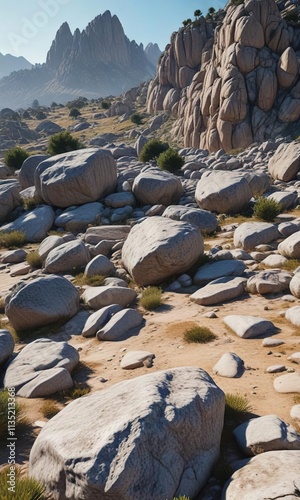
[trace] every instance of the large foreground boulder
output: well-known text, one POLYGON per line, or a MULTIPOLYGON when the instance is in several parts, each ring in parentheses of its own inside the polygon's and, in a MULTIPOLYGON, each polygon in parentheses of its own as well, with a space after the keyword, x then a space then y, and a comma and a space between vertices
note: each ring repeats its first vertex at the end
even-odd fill
POLYGON ((92 148, 69 152, 57 155, 41 162, 38 166, 35 172, 35 185, 38 195, 48 204, 63 208, 93 202, 113 192, 116 186, 117 180, 117 170, 115 161, 111 153, 107 150, 92 148))
POLYGON ((18 331, 26 330, 50 324, 59 321, 71 319, 78 312, 80 298, 79 293, 75 286, 63 277, 51 275, 50 276, 37 278, 25 285, 19 284, 13 292, 5 308, 5 312, 9 319, 12 326, 18 331))
POLYGON ((175 274, 182 274, 190 268, 204 252, 204 248, 203 239, 199 230, 188 222, 176 221, 166 218, 153 216, 134 226, 128 236, 122 250, 122 260, 125 267, 139 285, 148 285, 158 283, 175 274))
POLYGON ((34 443, 30 456, 30 475, 43 483, 56 499, 73 498, 123 500, 163 500, 184 495, 194 498, 205 484, 218 455, 224 415, 224 395, 207 373, 200 369, 188 367, 182 367, 154 373, 119 383, 109 388, 74 401, 47 423, 34 443))
POLYGON ((233 172, 215 171, 211 171, 203 174, 197 185, 195 195, 196 201, 201 208, 210 211, 220 213, 237 213, 247 205, 252 196, 252 192, 248 183, 245 177, 239 174, 233 172))
POLYGON ((248 461, 244 461, 245 466, 236 471, 225 485, 222 495, 222 500, 260 500, 267 499, 271 500, 280 499, 287 499, 291 500, 299 497, 300 483, 300 451, 296 450, 284 450, 280 451, 270 451, 256 456, 248 461))
POLYGON ((284 143, 279 145, 275 153, 269 161, 268 168, 270 175, 275 179, 282 180, 280 181, 288 182, 296 178, 297 174, 300 169, 300 143, 295 141, 290 143, 284 143))

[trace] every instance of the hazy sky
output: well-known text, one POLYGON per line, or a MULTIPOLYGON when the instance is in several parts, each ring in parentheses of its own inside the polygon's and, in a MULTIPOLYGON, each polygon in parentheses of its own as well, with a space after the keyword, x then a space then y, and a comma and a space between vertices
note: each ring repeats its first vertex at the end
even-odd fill
POLYGON ((0 50, 2 54, 10 53, 16 56, 22 55, 32 63, 45 62, 46 56, 56 32, 63 22, 68 21, 72 32, 77 28, 83 30, 92 19, 108 10, 113 14, 117 15, 128 38, 146 46, 149 42, 158 43, 162 51, 167 44, 173 31, 177 31, 185 18, 192 18, 195 10, 200 9, 205 15, 209 7, 213 7, 217 10, 225 5, 225 0, 165 0, 12 0, 0 0, 0 17, 1 21, 0 42, 0 50))

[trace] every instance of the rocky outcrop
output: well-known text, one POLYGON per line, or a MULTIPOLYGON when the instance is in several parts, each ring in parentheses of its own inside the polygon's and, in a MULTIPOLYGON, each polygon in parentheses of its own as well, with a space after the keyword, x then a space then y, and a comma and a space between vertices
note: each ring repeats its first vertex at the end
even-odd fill
POLYGON ((158 67, 156 78, 150 83, 147 102, 149 111, 169 110, 178 118, 173 131, 176 138, 184 138, 185 145, 217 151, 222 148, 226 150, 245 147, 254 142, 261 142, 282 133, 288 125, 297 121, 300 117, 299 42, 299 26, 284 20, 274 0, 248 0, 238 5, 228 3, 222 24, 215 29, 213 35, 209 30, 205 19, 197 28, 192 25, 173 34, 171 40, 158 67))
POLYGON ((73 99, 77 96, 85 96, 89 98, 104 97, 108 95, 119 95, 126 90, 152 78, 155 73, 155 67, 147 56, 142 44, 138 45, 135 41, 130 41, 124 33, 123 28, 117 16, 111 14, 109 10, 102 15, 97 16, 82 32, 77 28, 72 35, 69 25, 65 22, 59 29, 48 53, 46 63, 33 69, 16 72, 0 81, 0 108, 8 106, 13 108, 30 106, 33 100, 37 98, 40 103, 50 105, 51 101, 65 102, 73 99))

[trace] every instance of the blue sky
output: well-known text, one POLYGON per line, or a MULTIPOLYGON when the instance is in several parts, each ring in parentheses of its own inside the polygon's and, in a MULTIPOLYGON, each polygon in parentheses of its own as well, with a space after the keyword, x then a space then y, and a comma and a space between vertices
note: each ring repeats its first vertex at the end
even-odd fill
POLYGON ((2 54, 10 53, 16 56, 22 55, 32 63, 40 63, 45 61, 47 52, 56 33, 61 24, 66 21, 69 23, 72 33, 76 28, 83 30, 90 21, 107 10, 118 16, 128 38, 146 46, 149 42, 158 43, 162 51, 169 41, 170 35, 182 25, 182 21, 187 18, 193 18, 194 10, 199 9, 205 14, 209 7, 214 7, 216 10, 225 6, 226 0, 209 0, 209 2, 196 0, 153 0, 149 1, 141 0, 0 0, 0 9, 1 28, 0 35, 0 50, 2 54))

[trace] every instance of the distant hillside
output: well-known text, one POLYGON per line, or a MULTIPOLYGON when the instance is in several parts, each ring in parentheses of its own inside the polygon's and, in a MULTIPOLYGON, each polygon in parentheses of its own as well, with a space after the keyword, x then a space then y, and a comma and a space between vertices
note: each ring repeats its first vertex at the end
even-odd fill
POLYGON ((4 54, 0 53, 0 78, 2 78, 9 75, 14 71, 18 71, 24 69, 30 69, 32 68, 32 64, 22 56, 18 57, 16 57, 10 54, 2 55, 4 54))
MULTIPOLYGON (((110 95, 118 95, 144 81, 150 80, 154 76, 156 64, 153 64, 153 49, 149 60, 142 45, 128 39, 125 35, 121 24, 117 16, 111 14, 109 10, 102 15, 97 16, 81 33, 78 28, 72 35, 68 23, 64 23, 59 29, 47 55, 46 63, 30 70, 20 71, 2 79, 0 83, 0 108, 9 107, 14 109, 31 106, 33 99, 38 99, 40 104, 49 105, 54 101, 64 103, 78 96, 84 96, 88 98, 103 97, 110 95)), ((153 46, 155 52, 157 47, 153 46)))

